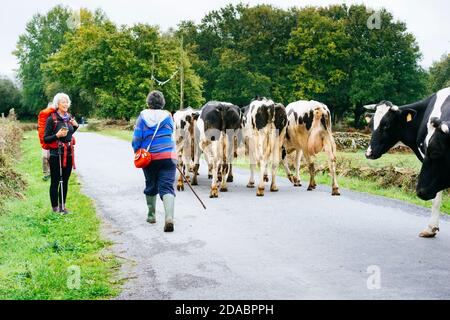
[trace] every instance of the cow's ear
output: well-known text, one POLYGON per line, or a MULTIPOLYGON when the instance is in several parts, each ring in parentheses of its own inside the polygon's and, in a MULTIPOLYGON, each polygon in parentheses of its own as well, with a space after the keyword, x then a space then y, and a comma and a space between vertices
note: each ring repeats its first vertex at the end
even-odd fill
POLYGON ((401 117, 405 122, 409 123, 413 121, 417 114, 417 113, 415 110, 411 109, 402 109, 400 113, 401 117))
POLYGON ((446 121, 448 122, 442 122, 441 126, 440 127, 441 131, 446 134, 449 135, 450 135, 450 121, 446 121))
POLYGON ((374 114, 375 113, 366 113, 364 116, 364 118, 367 124, 369 124, 373 118, 374 114))

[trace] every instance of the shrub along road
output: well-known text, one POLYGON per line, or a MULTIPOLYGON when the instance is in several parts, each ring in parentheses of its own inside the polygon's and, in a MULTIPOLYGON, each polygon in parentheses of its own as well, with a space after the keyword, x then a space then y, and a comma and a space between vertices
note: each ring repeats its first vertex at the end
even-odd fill
POLYGON ((305 187, 293 188, 285 178, 279 178, 280 191, 276 193, 267 192, 264 198, 256 198, 254 189, 247 189, 248 170, 235 169, 235 183, 229 184, 229 193, 221 193, 219 199, 208 199, 209 185, 203 166, 197 190, 206 203, 208 211, 204 211, 189 190, 178 194, 175 213, 175 234, 163 234, 163 219, 162 202, 157 203, 157 225, 146 224, 146 205, 143 193, 144 179, 142 172, 133 168, 131 144, 124 141, 92 133, 78 133, 77 159, 78 171, 84 192, 95 200, 98 211, 109 231, 108 235, 115 243, 114 249, 117 254, 132 261, 123 270, 130 278, 119 298, 124 299, 339 299, 390 299, 449 298, 450 258, 450 219, 442 216, 441 231, 436 239, 422 239, 417 236, 428 221, 429 211, 424 208, 385 198, 344 190, 341 197, 331 197, 329 186, 320 186, 315 192, 307 192, 305 187))

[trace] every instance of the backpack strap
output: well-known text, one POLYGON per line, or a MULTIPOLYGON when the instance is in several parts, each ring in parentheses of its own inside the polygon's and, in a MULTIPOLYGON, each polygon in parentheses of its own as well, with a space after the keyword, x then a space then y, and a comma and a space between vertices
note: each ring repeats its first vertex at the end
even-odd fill
POLYGON ((56 114, 56 112, 54 112, 51 114, 54 124, 53 130, 55 131, 57 126, 58 120, 56 114))

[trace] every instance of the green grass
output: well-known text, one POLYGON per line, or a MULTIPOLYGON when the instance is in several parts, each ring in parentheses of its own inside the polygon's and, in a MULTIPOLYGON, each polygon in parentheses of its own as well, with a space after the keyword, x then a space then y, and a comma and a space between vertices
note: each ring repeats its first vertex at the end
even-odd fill
MULTIPOLYGON (((352 190, 386 197, 400 200, 422 206, 427 208, 431 208, 431 201, 424 201, 418 198, 415 193, 409 192, 402 189, 393 187, 385 188, 380 187, 376 182, 360 179, 353 177, 347 177, 339 176, 338 180, 340 187, 352 190)), ((391 153, 383 155, 379 160, 367 160, 364 155, 364 151, 357 152, 338 152, 337 157, 343 159, 351 161, 352 166, 376 168, 381 168, 391 166, 415 170, 419 173, 421 165, 420 162, 413 153, 391 153)), ((132 132, 118 129, 107 129, 97 132, 104 135, 116 137, 130 142, 132 137, 132 132)), ((330 175, 318 173, 316 176, 316 183, 330 186, 330 194, 331 192, 331 180, 330 175)), ((441 210, 444 213, 450 214, 450 196, 448 192, 444 192, 441 210)), ((326 154, 322 152, 316 158, 316 165, 327 164, 327 158, 326 154)), ((235 164, 239 167, 247 169, 249 168, 248 162, 240 160, 235 164)), ((303 173, 301 174, 303 185, 309 181, 309 174, 303 173)), ((286 176, 284 169, 279 168, 278 173, 279 176, 286 176)))
POLYGON ((75 214, 64 216, 52 213, 48 192, 49 182, 42 182, 41 151, 36 132, 27 132, 22 145, 22 159, 17 165, 17 170, 23 174, 28 183, 28 188, 24 192, 25 200, 11 200, 6 203, 5 210, 0 216, 0 299, 40 299, 50 299, 54 300, 65 299, 105 299, 117 296, 119 292, 119 282, 114 280, 120 265, 117 259, 107 250, 111 243, 101 238, 100 231, 100 220, 96 215, 92 201, 81 193, 75 174, 71 177, 67 205, 75 214), (74 283, 72 267, 79 268, 81 276, 79 289, 69 288, 68 283, 74 283))

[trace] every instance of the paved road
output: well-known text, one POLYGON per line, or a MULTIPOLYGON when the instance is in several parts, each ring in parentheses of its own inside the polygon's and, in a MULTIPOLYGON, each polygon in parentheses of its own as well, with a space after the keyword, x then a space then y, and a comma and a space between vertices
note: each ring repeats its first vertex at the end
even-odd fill
POLYGON ((450 223, 446 216, 441 223, 441 231, 436 239, 421 239, 417 235, 427 223, 429 214, 427 210, 400 202, 344 190, 342 197, 331 197, 329 187, 319 187, 315 192, 307 192, 305 187, 293 188, 286 179, 279 179, 279 193, 267 193, 264 198, 256 198, 255 190, 246 189, 248 174, 246 170, 235 170, 236 183, 230 184, 230 192, 221 194, 219 199, 208 199, 209 184, 203 171, 197 189, 209 208, 205 213, 189 191, 178 194, 176 205, 176 229, 174 234, 163 234, 163 219, 162 202, 158 201, 158 224, 153 226, 146 223, 146 205, 143 193, 144 179, 142 172, 133 168, 131 147, 127 142, 90 133, 78 133, 77 157, 79 174, 85 193, 94 199, 105 226, 107 236, 115 242, 114 250, 119 256, 129 259, 123 270, 128 280, 119 299, 385 299, 450 299, 450 223), (380 289, 367 289, 368 278, 375 279, 375 287, 377 276, 367 272, 370 265, 380 269, 380 289))

